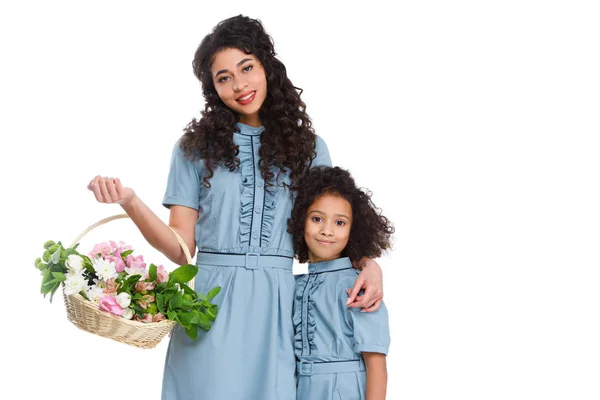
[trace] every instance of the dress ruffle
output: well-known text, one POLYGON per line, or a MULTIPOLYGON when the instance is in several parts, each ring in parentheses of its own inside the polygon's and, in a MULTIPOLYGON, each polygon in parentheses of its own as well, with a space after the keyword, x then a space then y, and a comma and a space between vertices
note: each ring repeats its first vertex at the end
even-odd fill
POLYGON ((265 189, 264 198, 263 218, 262 222, 261 237, 261 247, 269 247, 270 245, 271 232, 273 231, 273 227, 275 219, 276 205, 275 207, 276 201, 277 193, 281 188, 272 186, 265 189))
POLYGON ((293 322, 295 330, 294 342, 295 348, 297 354, 310 355, 319 351, 315 343, 316 320, 315 315, 315 307, 313 294, 318 287, 324 280, 324 275, 320 274, 306 274, 301 277, 297 278, 299 281, 296 286, 295 301, 302 306, 295 308, 295 312, 293 316, 293 322), (303 343, 305 335, 310 350, 310 354, 303 353, 303 343), (307 300, 307 314, 303 315, 304 309, 303 304, 306 291, 308 291, 307 300))
POLYGON ((239 146, 239 152, 238 157, 240 161, 241 183, 240 188, 241 192, 240 197, 240 243, 250 243, 250 239, 252 220, 252 216, 254 205, 254 162, 251 146, 239 146))

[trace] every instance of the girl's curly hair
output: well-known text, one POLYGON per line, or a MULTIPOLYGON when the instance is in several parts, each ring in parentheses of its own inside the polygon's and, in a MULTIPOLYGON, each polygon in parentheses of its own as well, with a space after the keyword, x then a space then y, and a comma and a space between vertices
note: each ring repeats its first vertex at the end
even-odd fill
POLYGON ((395 230, 391 223, 372 202, 370 192, 357 188, 354 180, 348 171, 337 167, 313 167, 304 178, 299 181, 297 195, 288 224, 287 231, 293 235, 293 243, 295 255, 301 263, 308 261, 308 248, 304 239, 306 218, 309 207, 319 198, 324 195, 334 195, 345 199, 350 203, 352 210, 352 224, 348 243, 342 253, 342 257, 348 257, 353 261, 358 261, 363 257, 376 258, 380 256, 384 250, 391 248, 391 236, 395 230))
POLYGON ((240 15, 222 21, 203 39, 196 52, 193 63, 194 73, 202 84, 205 107, 200 120, 193 119, 184 130, 181 146, 185 156, 193 161, 202 157, 209 174, 203 178, 203 186, 210 187, 209 181, 217 165, 222 165, 233 171, 240 167, 239 150, 233 141, 233 132, 239 130, 236 124, 239 120, 239 116, 222 102, 216 91, 211 74, 211 67, 216 53, 222 49, 236 48, 248 54, 254 55, 262 64, 266 72, 267 95, 258 115, 265 130, 261 133, 261 142, 259 167, 263 177, 269 186, 274 175, 270 167, 274 166, 279 169, 277 177, 283 172, 290 171, 291 186, 306 172, 315 156, 316 138, 310 118, 305 112, 306 106, 300 97, 302 91, 294 86, 288 78, 284 64, 276 56, 273 40, 265 31, 260 21, 240 15))

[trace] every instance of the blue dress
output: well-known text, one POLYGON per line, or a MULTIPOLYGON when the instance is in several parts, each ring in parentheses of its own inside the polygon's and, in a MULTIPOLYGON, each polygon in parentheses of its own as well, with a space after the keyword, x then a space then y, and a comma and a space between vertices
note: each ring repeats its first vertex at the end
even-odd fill
POLYGON ((383 303, 377 311, 370 313, 362 313, 360 309, 347 307, 346 303, 347 297, 346 288, 352 288, 359 272, 353 268, 349 257, 309 264, 309 274, 297 276, 293 318, 295 330, 295 353, 297 358, 298 378, 297 400, 364 400, 366 396, 366 374, 361 352, 373 352, 387 355, 390 341, 387 309, 383 303))
MULTIPOLYGON (((199 218, 195 227, 195 240, 198 250, 196 262, 199 268, 195 281, 195 290, 204 293, 217 285, 222 289, 213 302, 219 305, 218 315, 210 331, 199 330, 197 341, 191 340, 179 326, 175 328, 168 347, 163 377, 162 400, 214 399, 219 400, 255 400, 259 399, 294 400, 296 396, 294 341, 292 314, 295 281, 292 273, 293 251, 291 236, 287 231, 287 221, 291 214, 292 200, 288 190, 282 186, 266 187, 258 166, 261 132, 265 129, 239 124, 240 132, 232 134, 234 142, 239 148, 240 169, 233 172, 223 167, 216 167, 210 180, 211 188, 202 187, 201 182, 207 171, 202 160, 191 162, 184 157, 178 143, 174 146, 166 192, 163 202, 164 206, 179 205, 199 210, 199 218)), ((317 137, 317 156, 312 165, 332 165, 324 140, 317 137)), ((288 183, 288 176, 281 176, 288 183)))

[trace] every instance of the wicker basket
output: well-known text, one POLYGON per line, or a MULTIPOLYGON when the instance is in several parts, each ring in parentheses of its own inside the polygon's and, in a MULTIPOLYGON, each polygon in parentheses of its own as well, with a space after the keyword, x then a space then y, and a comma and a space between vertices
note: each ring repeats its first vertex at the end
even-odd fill
MULTIPOLYGON (((176 321, 166 320, 146 323, 125 319, 119 316, 100 310, 97 305, 87 300, 78 294, 67 295, 63 284, 63 295, 67 312, 67 319, 82 330, 140 348, 154 348, 176 325, 176 321)), ((129 218, 127 214, 119 214, 101 220, 87 228, 73 242, 70 247, 79 243, 80 239, 96 227, 117 219, 129 218)), ((186 244, 175 231, 171 228, 188 261, 191 265, 192 260, 186 244)), ((190 288, 194 289, 194 278, 188 284, 190 288)))

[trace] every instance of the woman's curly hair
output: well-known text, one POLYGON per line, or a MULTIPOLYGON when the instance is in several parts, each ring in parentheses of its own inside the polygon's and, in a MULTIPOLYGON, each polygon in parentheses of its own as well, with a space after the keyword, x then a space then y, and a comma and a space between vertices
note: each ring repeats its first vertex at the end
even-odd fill
POLYGON ((214 86, 211 70, 215 54, 222 49, 236 48, 248 54, 254 55, 263 66, 266 74, 267 94, 258 115, 265 130, 261 133, 261 142, 259 167, 264 180, 271 187, 274 175, 270 167, 274 166, 279 169, 278 175, 289 170, 292 187, 298 178, 305 174, 315 156, 316 138, 310 118, 305 112, 306 106, 300 97, 301 90, 296 88, 288 78, 284 64, 276 56, 273 40, 265 31, 260 21, 239 15, 222 21, 203 39, 196 52, 193 63, 194 73, 202 84, 205 107, 200 120, 193 119, 184 130, 181 146, 185 156, 192 160, 203 159, 209 174, 203 178, 203 186, 210 187, 209 181, 217 165, 222 165, 234 172, 240 164, 238 147, 233 143, 233 132, 239 130, 236 124, 239 120, 239 116, 221 101, 214 86))
POLYGON ((352 210, 352 224, 348 243, 342 253, 342 257, 348 257, 353 261, 357 261, 364 257, 375 258, 381 256, 382 252, 391 247, 391 236, 395 230, 391 223, 372 202, 370 192, 357 188, 354 180, 348 171, 337 167, 313 167, 304 178, 299 181, 297 195, 288 224, 287 231, 293 235, 293 243, 295 255, 301 263, 308 261, 308 248, 304 239, 307 211, 314 202, 323 195, 334 195, 345 199, 350 203, 352 210))

